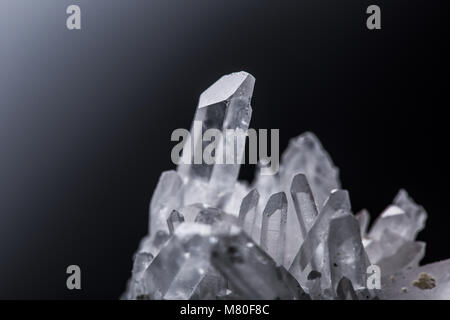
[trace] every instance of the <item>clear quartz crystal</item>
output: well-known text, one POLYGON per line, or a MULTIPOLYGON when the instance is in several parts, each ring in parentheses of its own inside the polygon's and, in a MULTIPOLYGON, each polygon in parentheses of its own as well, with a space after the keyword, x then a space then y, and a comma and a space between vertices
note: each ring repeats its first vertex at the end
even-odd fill
MULTIPOLYGON (((258 212, 258 208, 257 208, 260 195, 256 189, 251 190, 243 199, 239 211, 239 219, 240 223, 244 230, 248 235, 252 236, 255 241, 256 236, 255 236, 255 231, 257 227, 256 223, 258 212)), ((257 239, 256 242, 259 243, 259 239, 257 239)))
POLYGON ((317 271, 321 271, 321 285, 322 289, 331 289, 332 285, 331 276, 329 256, 327 248, 330 225, 332 220, 345 215, 350 214, 351 207, 348 192, 344 190, 336 190, 331 193, 329 197, 314 223, 301 247, 291 268, 294 276, 299 273, 298 269, 294 272, 295 268, 299 268, 300 272, 305 270, 308 265, 317 271))
POLYGON ((287 204, 287 199, 284 191, 271 196, 265 208, 262 216, 262 220, 260 244, 262 248, 266 250, 279 264, 283 264, 285 255, 286 241, 287 204))
MULTIPOLYGON (((294 239, 294 241, 290 240, 290 247, 296 253, 297 253, 303 240, 307 237, 308 233, 312 227, 318 215, 317 207, 310 187, 306 177, 304 174, 297 174, 292 181, 290 192, 292 198, 292 202, 300 228, 301 240, 294 239)), ((289 266, 292 266, 293 259, 289 259, 289 266)), ((292 209, 287 212, 292 216, 293 216, 292 209)), ((312 261, 312 268, 315 269, 314 261, 312 261)))
MULTIPOLYGON (((189 145, 193 151, 190 163, 181 163, 176 171, 167 171, 162 173, 152 197, 149 212, 149 233, 143 238, 135 255, 131 277, 122 298, 127 299, 340 299, 450 299, 450 260, 418 266, 425 253, 425 243, 415 240, 425 224, 427 213, 402 189, 369 230, 370 214, 364 210, 353 216, 348 192, 340 189, 339 172, 316 136, 311 133, 305 133, 293 139, 282 156, 279 173, 271 176, 260 175, 260 164, 253 184, 237 180, 240 162, 236 161, 231 164, 213 164, 199 163, 195 156, 202 153, 209 142, 201 141, 202 134, 208 129, 218 129, 225 137, 227 129, 240 129, 245 133, 248 128, 252 111, 250 104, 255 78, 246 72, 238 72, 223 77, 201 94, 191 130, 191 140, 186 142, 183 157, 187 160, 189 145), (367 268, 371 262, 381 268, 381 290, 366 289, 367 268)), ((237 136, 233 141, 238 146, 229 153, 231 141, 220 140, 218 150, 226 155, 233 155, 235 161, 244 155, 245 137, 237 136)))
POLYGON ((361 237, 363 238, 363 242, 366 236, 369 225, 370 220, 370 216, 369 212, 365 209, 363 209, 355 215, 356 219, 357 219, 360 226, 361 237))
POLYGON ((210 267, 210 250, 213 243, 213 230, 212 225, 204 223, 209 221, 203 221, 196 223, 184 223, 179 226, 172 237, 153 260, 147 268, 143 277, 146 292, 151 299, 190 299, 196 292, 198 287, 206 275, 210 267))
POLYGON ((177 172, 172 170, 173 171, 166 171, 162 173, 159 179, 158 184, 151 200, 150 207, 149 231, 150 235, 154 235, 159 230, 164 230, 168 231, 167 222, 167 218, 172 211, 181 205, 181 201, 180 192, 183 184, 181 179, 177 172))
MULTIPOLYGON (((225 138, 227 129, 231 129, 235 130, 239 129, 246 133, 249 126, 252 110, 250 103, 254 88, 255 78, 247 72, 237 72, 221 78, 205 91, 201 94, 194 118, 194 123, 191 129, 191 150, 191 164, 182 164, 178 166, 178 171, 182 177, 188 181, 197 179, 209 182, 211 187, 232 188, 238 176, 241 160, 244 154, 245 136, 239 136, 233 141, 238 148, 233 155, 233 164, 217 164, 198 163, 203 155, 203 151, 209 142, 202 140, 203 134, 207 129, 217 129, 222 132, 222 136, 225 138), (197 129, 194 124, 200 121, 201 127, 197 129), (195 159, 196 154, 201 156, 195 159)), ((227 146, 222 138, 216 150, 222 150, 223 160, 230 155, 232 145, 227 146)))
POLYGON ((173 235, 174 232, 177 226, 178 227, 183 221, 184 223, 184 218, 182 214, 175 210, 174 209, 167 220, 167 222, 169 230, 170 235, 173 235))
POLYGON ((319 267, 324 264, 324 247, 327 240, 330 222, 334 218, 341 216, 350 212, 350 203, 348 193, 343 190, 338 190, 331 193, 329 198, 314 223, 300 249, 298 253, 298 262, 301 270, 305 269, 309 263, 315 263, 319 267))
POLYGON ((390 274, 398 268, 412 267, 416 267, 423 256, 425 248, 424 244, 413 243, 419 231, 423 229, 427 216, 427 214, 424 209, 413 201, 403 189, 398 194, 391 205, 378 217, 370 231, 366 243, 366 249, 372 263, 379 264, 385 268, 385 272, 390 274))
POLYGON ((300 223, 300 228, 304 238, 306 238, 307 234, 313 225, 318 214, 317 207, 314 201, 314 198, 310 187, 306 177, 304 174, 299 174, 294 177, 290 189, 293 202, 297 217, 300 223))
POLYGON ((366 271, 370 263, 362 243, 359 224, 355 217, 351 214, 347 214, 343 216, 333 219, 330 224, 330 228, 328 238, 328 243, 329 259, 331 274, 332 288, 336 289, 340 280, 344 277, 350 280, 354 289, 360 289, 366 287, 367 277, 366 271))

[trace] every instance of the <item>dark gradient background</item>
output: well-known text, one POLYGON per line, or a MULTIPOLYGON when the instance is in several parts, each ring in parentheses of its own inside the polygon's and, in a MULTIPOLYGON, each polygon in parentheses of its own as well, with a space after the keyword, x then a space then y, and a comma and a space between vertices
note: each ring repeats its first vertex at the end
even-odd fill
MULTIPOLYGON (((363 0, 310 0, 286 1, 264 0, 151 0, 0 0, 0 298, 118 298, 123 291, 132 266, 132 256, 142 236, 146 235, 148 203, 161 171, 175 168, 170 162, 170 133, 178 127, 189 128, 199 94, 223 74, 245 69, 257 78, 253 102, 252 128, 280 128, 281 150, 285 148, 290 138, 308 130, 316 133, 340 169, 343 186, 349 190, 354 211, 367 207, 373 216, 379 214, 392 200, 399 188, 404 187, 429 213, 427 227, 418 237, 428 243, 424 263, 450 257, 448 122, 446 111, 449 105, 448 90, 449 61, 447 23, 448 13, 440 0, 367 1, 363 0), (372 32, 365 28, 365 10, 370 3, 382 7, 382 30, 372 32), (82 31, 68 31, 65 26, 66 9, 69 4, 80 4, 82 11, 82 31), (81 265, 82 273, 82 291, 66 290, 66 267, 71 264, 81 265)), ((253 168, 244 167, 242 178, 252 178, 253 168)))

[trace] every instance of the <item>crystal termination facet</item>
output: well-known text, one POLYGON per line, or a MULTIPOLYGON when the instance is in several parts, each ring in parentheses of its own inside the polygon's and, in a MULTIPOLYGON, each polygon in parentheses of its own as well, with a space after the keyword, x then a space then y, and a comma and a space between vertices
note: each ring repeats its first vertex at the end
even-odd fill
MULTIPOLYGON (((418 265, 425 253, 425 244, 414 239, 423 228, 428 214, 402 190, 368 230, 370 215, 365 209, 355 216, 352 211, 348 192, 341 189, 338 170, 316 136, 311 133, 304 133, 291 141, 281 158, 280 171, 276 176, 257 176, 252 185, 237 180, 240 164, 179 164, 177 171, 163 172, 152 197, 149 212, 149 233, 142 241, 134 259, 132 275, 122 299, 292 299, 296 300, 325 299, 450 299, 450 259, 422 266, 418 265), (371 264, 377 264, 382 272, 381 289, 366 289, 367 267, 371 264)), ((207 125, 199 130, 212 128, 220 130, 237 129, 248 130, 252 111, 250 103, 255 81, 254 77, 246 72, 238 72, 223 77, 201 94, 194 118, 207 125)), ((200 143, 189 142, 189 146, 205 147, 200 143)), ((245 150, 237 150, 240 157, 245 150)))

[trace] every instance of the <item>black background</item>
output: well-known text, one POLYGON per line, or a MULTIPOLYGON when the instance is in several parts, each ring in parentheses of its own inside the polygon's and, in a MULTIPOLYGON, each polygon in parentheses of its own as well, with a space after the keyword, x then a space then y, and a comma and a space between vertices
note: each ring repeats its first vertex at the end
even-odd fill
MULTIPOLYGON (((133 253, 147 230, 147 210, 152 192, 162 171, 174 168, 170 160, 170 135, 174 129, 190 127, 199 94, 223 74, 245 69, 257 78, 253 101, 252 128, 280 128, 281 151, 285 148, 290 138, 308 130, 316 133, 340 170, 343 187, 349 190, 354 211, 367 207, 374 217, 387 206, 401 187, 429 212, 427 226, 418 238, 427 242, 427 253, 423 263, 450 258, 450 221, 447 202, 449 192, 447 142, 448 119, 445 110, 448 106, 448 36, 444 1, 415 0, 367 1, 304 0, 300 1, 242 0, 213 1, 209 0, 160 0, 154 1, 126 0, 44 0, 38 1, 0 0, 0 298, 118 298, 123 291, 131 270, 133 253), (66 11, 68 4, 79 4, 82 10, 82 31, 68 31, 65 26, 66 11), (382 30, 370 31, 365 27, 366 7, 377 3, 382 9, 382 30), (66 266, 76 264, 82 268, 82 291, 66 290, 66 266)), ((253 167, 243 167, 241 177, 252 179, 253 167)))

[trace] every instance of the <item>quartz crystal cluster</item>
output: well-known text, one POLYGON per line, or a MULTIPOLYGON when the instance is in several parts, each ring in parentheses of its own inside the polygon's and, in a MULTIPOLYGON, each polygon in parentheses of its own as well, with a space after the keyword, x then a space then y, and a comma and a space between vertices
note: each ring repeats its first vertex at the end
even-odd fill
MULTIPOLYGON (((450 260, 419 266, 425 250, 425 244, 414 239, 423 227, 428 214, 402 190, 368 230, 369 212, 363 211, 353 214, 348 192, 341 188, 338 170, 314 133, 305 133, 292 140, 281 158, 280 171, 275 175, 257 175, 252 185, 237 180, 240 164, 182 164, 174 171, 163 172, 151 200, 149 215, 149 233, 142 241, 134 259, 132 275, 123 298, 128 299, 426 299, 450 299, 450 260), (381 287, 368 287, 370 265, 379 266, 381 287)), ((255 78, 244 71, 222 77, 201 95, 194 119, 202 121, 204 129, 248 129, 252 111, 250 104, 255 78)))

